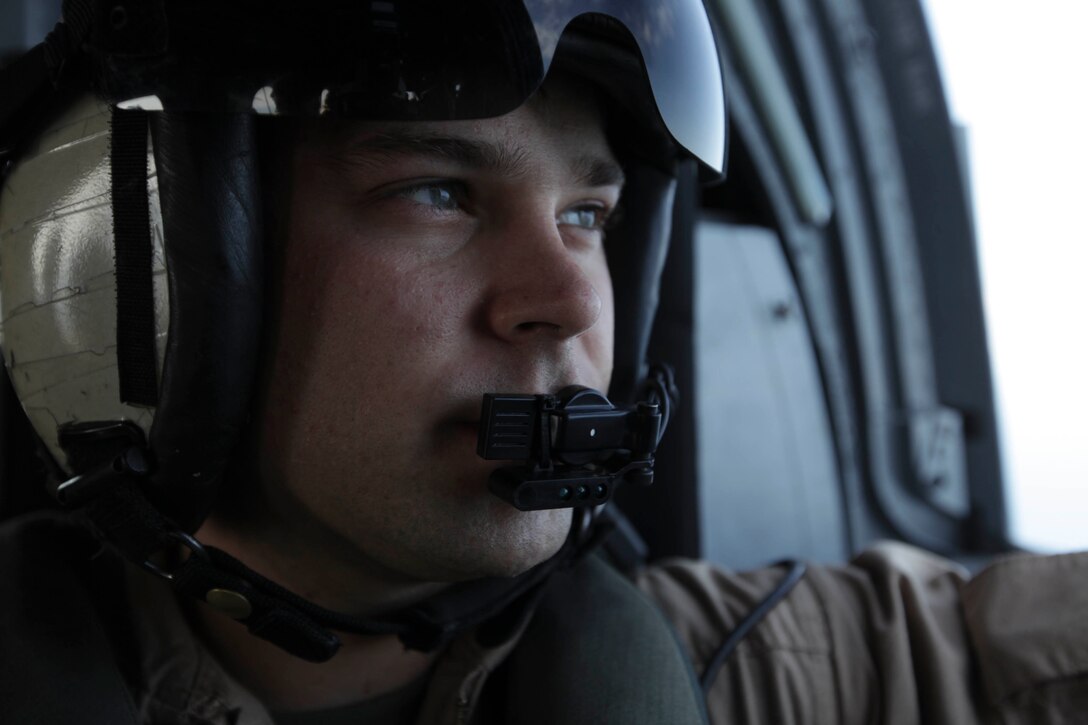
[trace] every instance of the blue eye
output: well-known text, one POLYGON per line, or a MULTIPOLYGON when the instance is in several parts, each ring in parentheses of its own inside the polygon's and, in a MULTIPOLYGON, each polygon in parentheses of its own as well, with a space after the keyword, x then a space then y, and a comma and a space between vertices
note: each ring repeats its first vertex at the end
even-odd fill
POLYGON ((608 219, 608 210, 603 207, 595 205, 589 205, 570 208, 561 212, 557 217, 557 222, 564 225, 568 225, 593 230, 603 229, 608 219))
POLYGON ((463 194, 459 184, 451 182, 425 182, 399 191, 397 195, 410 201, 442 211, 456 211, 461 207, 459 200, 463 194))

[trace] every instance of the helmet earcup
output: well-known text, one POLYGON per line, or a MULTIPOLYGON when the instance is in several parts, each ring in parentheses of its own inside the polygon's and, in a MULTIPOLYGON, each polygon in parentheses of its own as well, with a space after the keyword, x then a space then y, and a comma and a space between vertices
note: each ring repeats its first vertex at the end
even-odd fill
MULTIPOLYGON (((7 176, 0 198, 0 340, 14 389, 33 426, 57 464, 69 474, 73 473, 58 440, 59 429, 68 424, 92 421, 127 420, 149 433, 155 412, 154 408, 121 403, 118 378, 113 218, 111 209, 110 108, 87 94, 50 123, 7 176)), ((158 368, 161 372, 165 350, 169 302, 165 273, 162 224, 154 159, 149 157, 148 198, 151 224, 153 288, 158 368)))
MULTIPOLYGON (((111 187, 111 114, 117 112, 87 95, 50 124, 7 177, 0 200, 0 324, 5 360, 18 398, 52 458, 67 476, 82 472, 65 450, 60 432, 93 423, 128 422, 145 435, 155 468, 147 492, 162 512, 187 531, 197 528, 215 500, 217 484, 247 421, 261 335, 263 281, 262 224, 254 119, 247 115, 150 113, 151 138, 146 195, 151 224, 154 330, 159 388, 155 407, 122 403, 118 348, 118 325, 114 220, 111 187)), ((80 460, 94 460, 83 443, 80 460)))
POLYGON ((217 486, 248 422, 262 336, 264 274, 263 227, 255 117, 247 114, 211 114, 166 112, 150 114, 155 160, 158 168, 170 305, 169 330, 157 411, 148 440, 157 465, 149 496, 184 529, 193 530, 203 520, 214 501, 217 486))

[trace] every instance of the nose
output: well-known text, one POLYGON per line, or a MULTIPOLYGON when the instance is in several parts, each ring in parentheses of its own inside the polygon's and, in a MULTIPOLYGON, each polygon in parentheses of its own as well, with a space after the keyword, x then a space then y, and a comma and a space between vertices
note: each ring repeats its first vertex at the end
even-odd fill
POLYGON ((486 322, 492 334, 511 342, 547 339, 560 340, 575 337, 591 329, 600 319, 603 303, 600 285, 608 283, 607 268, 602 250, 590 250, 566 244, 553 219, 543 219, 537 224, 520 224, 508 230, 493 250, 497 258, 492 268, 490 291, 486 298, 486 322))

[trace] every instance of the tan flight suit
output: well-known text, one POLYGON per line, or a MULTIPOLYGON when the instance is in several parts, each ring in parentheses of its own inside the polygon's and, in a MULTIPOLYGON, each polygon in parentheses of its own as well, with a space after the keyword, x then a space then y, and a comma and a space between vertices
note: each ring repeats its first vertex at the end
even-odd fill
MULTIPOLYGON (((812 567, 791 594, 742 643, 716 677, 708 702, 711 723, 790 725, 796 723, 844 724, 853 723, 956 725, 979 722, 1028 724, 1088 723, 1088 553, 1049 557, 1013 556, 995 562, 972 579, 952 563, 912 547, 888 543, 866 551, 845 568, 812 567)), ((639 588, 657 602, 678 631, 700 675, 724 637, 782 579, 784 568, 765 569, 743 574, 726 573, 707 564, 678 560, 650 568, 638 578, 639 588)))
MULTIPOLYGON (((844 568, 811 566, 799 585, 740 645, 716 677, 707 705, 713 725, 899 725, 969 725, 973 723, 1057 724, 1088 723, 1088 554, 1047 557, 1011 557, 993 564, 973 579, 948 561, 905 545, 888 543, 869 549, 844 568)), ((140 702, 144 722, 188 722, 181 713, 200 714, 202 722, 272 725, 266 710, 220 668, 182 624, 169 590, 154 584, 155 593, 141 584, 135 608, 144 629, 150 624, 158 631, 145 639, 145 682, 156 683, 140 702)), ((777 586, 786 570, 774 567, 735 575, 702 562, 675 560, 649 567, 636 580, 639 589, 658 605, 673 624, 699 675, 732 627, 777 586)), ((431 677, 417 725, 505 722, 480 717, 480 702, 491 674, 518 651, 529 648, 528 658, 547 664, 556 647, 578 647, 578 642, 555 642, 544 651, 527 641, 523 625, 508 640, 482 646, 470 632, 456 639, 440 658, 431 677)), ((525 713, 507 725, 541 721, 525 713)), ((570 717, 557 725, 586 720, 570 717)), ((628 635, 637 644, 641 633, 628 635)))

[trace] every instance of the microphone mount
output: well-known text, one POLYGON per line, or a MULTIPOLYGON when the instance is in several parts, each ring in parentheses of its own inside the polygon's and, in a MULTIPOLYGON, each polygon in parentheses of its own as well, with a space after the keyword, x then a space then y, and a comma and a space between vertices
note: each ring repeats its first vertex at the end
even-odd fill
POLYGON ((488 479, 490 491, 522 511, 601 505, 610 500, 616 487, 625 480, 648 486, 653 480, 654 454, 668 421, 671 398, 676 394, 669 369, 658 366, 646 383, 647 398, 625 408, 617 407, 602 393, 587 387, 570 386, 553 395, 484 394, 476 453, 484 459, 522 462, 495 470, 488 479))

